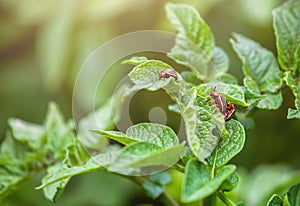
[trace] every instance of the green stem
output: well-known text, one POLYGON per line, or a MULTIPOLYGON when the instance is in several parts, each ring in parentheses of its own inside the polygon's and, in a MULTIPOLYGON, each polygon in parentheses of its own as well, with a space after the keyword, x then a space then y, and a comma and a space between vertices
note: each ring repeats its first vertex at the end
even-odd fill
POLYGON ((165 191, 163 194, 163 197, 170 205, 175 206, 180 206, 179 203, 178 203, 173 199, 174 198, 167 193, 165 191))
POLYGON ((216 199, 217 201, 216 193, 215 193, 211 195, 211 205, 216 205, 216 199))
POLYGON ((176 170, 182 173, 186 172, 185 171, 185 167, 177 163, 178 164, 174 164, 171 168, 176 170))
MULTIPOLYGON (((138 186, 142 186, 142 185, 145 181, 145 179, 141 177, 133 176, 131 176, 127 177, 138 186)), ((124 177, 122 175, 119 176, 124 177)))
POLYGON ((250 118, 254 116, 254 114, 258 111, 254 106, 252 107, 253 106, 249 107, 245 113, 244 112, 244 117, 250 117, 250 118))
POLYGON ((227 206, 235 206, 235 203, 231 200, 230 200, 228 196, 226 196, 223 192, 219 191, 218 190, 217 195, 227 206))
POLYGON ((214 178, 215 173, 215 169, 216 161, 218 153, 218 145, 216 148, 216 151, 213 164, 211 172, 211 178, 210 176, 211 180, 214 178))

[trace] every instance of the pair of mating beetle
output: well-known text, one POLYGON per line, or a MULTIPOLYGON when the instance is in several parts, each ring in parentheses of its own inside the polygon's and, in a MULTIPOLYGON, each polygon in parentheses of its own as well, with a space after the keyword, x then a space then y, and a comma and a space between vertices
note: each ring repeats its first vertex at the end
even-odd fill
MULTIPOLYGON (((209 93, 212 99, 213 99, 215 104, 218 108, 221 114, 223 114, 225 121, 229 120, 234 112, 235 111, 235 107, 234 104, 231 103, 226 101, 225 97, 223 96, 219 93, 215 91, 213 91, 209 93)), ((178 79, 177 72, 173 70, 169 69, 163 69, 159 74, 159 79, 167 79, 171 77, 176 81, 178 79)))

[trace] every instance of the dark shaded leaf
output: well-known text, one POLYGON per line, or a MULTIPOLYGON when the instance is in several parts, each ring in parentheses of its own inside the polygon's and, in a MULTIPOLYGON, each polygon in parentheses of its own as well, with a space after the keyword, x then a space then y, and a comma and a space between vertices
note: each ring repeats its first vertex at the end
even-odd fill
POLYGON ((300 2, 297 0, 288 0, 283 4, 279 7, 273 11, 273 19, 276 38, 276 42, 278 54, 278 60, 282 68, 286 70, 296 70, 296 69, 300 70, 300 11, 300 2))
POLYGON ((236 155, 241 151, 244 145, 245 141, 245 131, 243 127, 238 121, 234 120, 229 120, 231 121, 226 122, 226 128, 229 133, 229 137, 226 139, 222 139, 219 143, 217 147, 210 157, 209 155, 207 160, 210 165, 210 166, 218 168, 224 165, 228 162, 236 155))
POLYGON ((287 198, 290 205, 291 206, 296 206, 300 205, 300 183, 298 183, 296 184, 289 188, 289 189, 287 193, 287 198))
POLYGON ((18 183, 19 184, 24 181, 28 174, 27 168, 22 161, 12 158, 7 158, 1 157, 0 160, 0 203, 12 193, 15 192, 18 187, 18 183))
POLYGON ((230 191, 232 190, 238 185, 239 181, 239 177, 236 171, 230 175, 223 183, 220 187, 219 189, 223 191, 230 191))
POLYGON ((217 191, 224 181, 235 171, 236 167, 233 165, 227 165, 216 171, 216 173, 213 179, 211 179, 211 172, 208 166, 194 160, 190 160, 186 166, 185 177, 183 185, 182 196, 182 200, 185 202, 190 202, 202 199, 212 194, 217 191))

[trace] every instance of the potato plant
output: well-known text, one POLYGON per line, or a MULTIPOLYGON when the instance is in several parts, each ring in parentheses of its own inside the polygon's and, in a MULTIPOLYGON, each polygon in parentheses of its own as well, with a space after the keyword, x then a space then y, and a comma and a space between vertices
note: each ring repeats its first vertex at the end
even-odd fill
MULTIPOLYGON (((242 34, 234 33, 229 41, 243 65, 242 69, 244 74, 243 85, 239 85, 237 78, 228 73, 229 60, 225 51, 216 45, 210 28, 195 9, 189 5, 168 3, 165 11, 170 22, 178 32, 174 45, 167 55, 178 65, 186 67, 186 71, 179 73, 176 67, 159 60, 151 59, 145 56, 136 56, 122 62, 133 66, 129 76, 134 85, 124 92, 125 97, 133 92, 141 90, 155 91, 164 90, 174 102, 169 109, 181 116, 184 121, 186 137, 183 141, 169 126, 152 123, 140 123, 129 127, 125 133, 114 130, 113 114, 110 108, 110 100, 95 112, 103 128, 87 132, 85 125, 93 124, 93 118, 87 116, 79 122, 78 132, 75 132, 72 120, 65 120, 55 103, 50 103, 44 124, 40 125, 13 118, 8 121, 9 129, 1 146, 0 155, 0 198, 2 202, 16 190, 21 183, 42 170, 46 170, 47 174, 36 189, 43 189, 45 197, 53 202, 57 201, 69 181, 73 176, 100 170, 116 173, 130 179, 142 187, 147 195, 163 205, 252 205, 242 199, 236 201, 234 189, 239 185, 238 165, 231 164, 230 160, 243 150, 247 129, 251 126, 253 111, 260 110, 277 110, 283 102, 283 93, 288 87, 295 96, 295 106, 287 111, 287 119, 300 119, 300 2, 296 0, 288 0, 273 11, 273 25, 276 38, 277 56, 260 44, 242 34), (116 143, 105 148, 98 148, 95 144, 93 150, 102 152, 95 154, 87 152, 87 147, 77 135, 91 133, 96 138, 106 138, 116 143)), ((285 179, 273 179, 273 187, 277 189, 284 185, 282 189, 270 196, 268 202, 258 202, 254 204, 271 206, 280 205, 300 206, 300 176, 298 172, 288 171, 285 179)), ((117 114, 121 108, 115 107, 117 114)), ((118 95, 117 100, 122 101, 118 95)), ((272 185, 269 191, 273 191, 272 185)))

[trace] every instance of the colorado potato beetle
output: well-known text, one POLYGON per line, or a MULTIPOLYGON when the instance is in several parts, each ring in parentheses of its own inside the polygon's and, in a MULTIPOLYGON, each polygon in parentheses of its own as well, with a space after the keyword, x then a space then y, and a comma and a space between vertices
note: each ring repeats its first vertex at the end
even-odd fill
POLYGON ((178 79, 177 72, 173 70, 169 69, 166 69, 162 70, 159 74, 159 79, 167 79, 171 77, 175 80, 176 80, 178 79))
POLYGON ((230 119, 235 110, 234 104, 227 102, 225 97, 219 93, 215 91, 211 92, 210 91, 210 95, 214 101, 215 105, 216 105, 220 112, 220 113, 224 115, 224 119, 226 120, 230 119))

